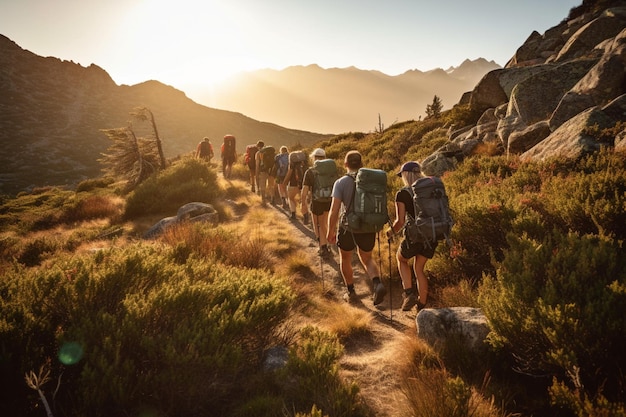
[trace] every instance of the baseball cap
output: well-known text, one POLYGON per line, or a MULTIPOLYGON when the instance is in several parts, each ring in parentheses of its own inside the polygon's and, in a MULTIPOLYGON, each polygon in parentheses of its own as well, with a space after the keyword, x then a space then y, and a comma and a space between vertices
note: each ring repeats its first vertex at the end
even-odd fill
POLYGON ((420 164, 414 161, 410 161, 403 164, 400 170, 397 174, 397 176, 401 176, 403 171, 404 172, 420 172, 421 170, 420 164))
POLYGON ((316 148, 311 154, 311 157, 326 157, 326 154, 324 150, 320 148, 316 148))

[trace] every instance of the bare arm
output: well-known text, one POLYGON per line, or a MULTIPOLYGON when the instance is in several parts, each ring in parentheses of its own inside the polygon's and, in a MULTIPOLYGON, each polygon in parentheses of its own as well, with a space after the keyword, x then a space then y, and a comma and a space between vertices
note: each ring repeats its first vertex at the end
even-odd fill
POLYGON ((342 202, 339 198, 333 197, 331 203, 328 219, 327 236, 327 241, 331 244, 335 244, 340 210, 342 202))

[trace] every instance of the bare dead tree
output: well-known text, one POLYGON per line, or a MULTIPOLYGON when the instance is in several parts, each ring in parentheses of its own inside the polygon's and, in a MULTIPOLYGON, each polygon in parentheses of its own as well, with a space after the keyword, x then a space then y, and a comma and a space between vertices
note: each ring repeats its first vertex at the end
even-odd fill
POLYGON ((153 113, 149 109, 145 107, 136 107, 130 114, 137 119, 142 121, 146 121, 150 122, 152 129, 160 160, 160 169, 165 169, 166 165, 166 161, 162 147, 162 142, 160 138, 154 117, 153 113))

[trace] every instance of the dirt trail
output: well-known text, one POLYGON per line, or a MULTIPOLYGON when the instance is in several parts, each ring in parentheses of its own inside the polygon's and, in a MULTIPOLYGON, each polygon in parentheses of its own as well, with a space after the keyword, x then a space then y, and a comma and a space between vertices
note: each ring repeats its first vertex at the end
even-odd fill
MULTIPOLYGON (((388 291, 383 303, 377 306, 373 305, 371 297, 371 282, 367 277, 356 256, 353 259, 355 279, 355 288, 361 302, 354 305, 344 305, 348 308, 360 309, 368 312, 372 318, 369 326, 370 334, 351 341, 345 348, 345 352, 340 362, 342 373, 346 379, 358 382, 362 397, 371 408, 376 416, 389 417, 407 416, 408 406, 405 398, 400 389, 400 378, 397 368, 404 358, 402 349, 406 344, 407 339, 416 338, 415 309, 409 312, 401 312, 402 290, 400 281, 396 278, 389 284, 389 270, 380 272, 388 291)), ((336 246, 333 249, 333 258, 323 262, 323 269, 320 269, 320 260, 317 252, 318 246, 311 225, 304 225, 301 220, 288 220, 287 215, 280 207, 274 209, 284 215, 294 228, 294 237, 301 236, 304 251, 308 257, 313 270, 321 278, 323 272, 325 289, 329 297, 343 304, 341 296, 346 291, 339 269, 339 257, 336 246)), ((380 256, 389 257, 389 249, 386 240, 380 242, 380 256)), ((395 275, 395 253, 392 252, 392 271, 395 275)), ((379 262, 378 243, 375 249, 375 259, 379 262)))

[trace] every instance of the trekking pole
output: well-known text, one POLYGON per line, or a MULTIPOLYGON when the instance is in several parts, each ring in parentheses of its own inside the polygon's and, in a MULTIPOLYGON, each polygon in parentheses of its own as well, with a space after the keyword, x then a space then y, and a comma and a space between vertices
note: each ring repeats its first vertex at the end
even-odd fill
MULTIPOLYGON (((387 243, 388 241, 388 251, 389 273, 389 294, 390 316, 390 322, 393 322, 393 318, 392 295, 392 270, 391 243, 393 239, 393 233, 388 237, 387 243)), ((393 225, 390 218, 388 219, 388 223, 391 229, 389 229, 393 232, 393 225)))
POLYGON ((316 222, 317 226, 318 249, 318 253, 320 264, 321 277, 322 285, 322 292, 326 291, 325 290, 324 285, 324 279, 323 262, 321 248, 321 241, 320 230, 319 215, 315 215, 317 220, 316 222))
POLYGON ((392 269, 391 264, 392 260, 391 255, 391 247, 392 237, 388 238, 388 250, 389 272, 389 294, 390 316, 390 321, 393 322, 393 317, 392 298, 392 281, 391 283, 392 275, 392 269))

